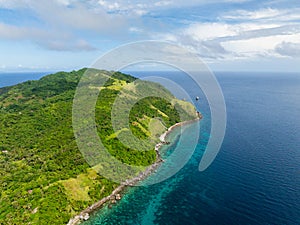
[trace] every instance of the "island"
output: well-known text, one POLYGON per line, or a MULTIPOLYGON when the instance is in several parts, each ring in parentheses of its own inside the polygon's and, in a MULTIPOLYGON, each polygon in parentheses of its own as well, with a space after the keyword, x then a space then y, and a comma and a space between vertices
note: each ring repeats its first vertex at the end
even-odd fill
MULTIPOLYGON (((72 124, 72 105, 77 85, 87 69, 85 68, 77 71, 67 72, 60 72, 48 75, 36 81, 29 81, 9 87, 0 88, 0 199, 0 224, 74 224, 89 218, 89 213, 100 207, 106 202, 114 203, 121 199, 121 191, 126 187, 132 185, 148 176, 162 161, 159 152, 159 146, 166 144, 165 137, 174 127, 200 119, 202 114, 197 113, 192 103, 177 99, 167 90, 159 84, 147 81, 142 85, 149 85, 163 94, 165 98, 153 97, 142 98, 129 110, 129 121, 130 132, 140 139, 150 139, 149 151, 140 151, 129 148, 118 140, 118 136, 129 131, 115 132, 111 122, 111 112, 113 103, 122 89, 136 81, 135 77, 118 72, 99 70, 92 70, 99 75, 108 77, 107 81, 103 87, 89 87, 93 88, 101 88, 95 108, 95 117, 97 133, 110 154, 122 162, 131 165, 143 166, 147 169, 131 179, 120 184, 110 180, 100 174, 86 162, 77 146, 72 124)), ((127 91, 128 96, 134 96, 137 86, 132 85, 127 91)))

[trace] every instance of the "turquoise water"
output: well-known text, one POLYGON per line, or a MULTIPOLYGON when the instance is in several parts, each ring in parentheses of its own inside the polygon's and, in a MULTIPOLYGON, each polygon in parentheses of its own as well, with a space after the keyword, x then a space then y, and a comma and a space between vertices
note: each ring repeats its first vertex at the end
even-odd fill
MULTIPOLYGON (((300 145, 299 141, 300 127, 300 121, 298 115, 300 111, 300 76, 296 74, 278 74, 274 75, 262 74, 218 74, 218 79, 223 90, 227 106, 228 119, 225 139, 219 154, 209 169, 203 172, 198 172, 198 164, 204 151, 209 137, 210 125, 209 108, 202 95, 203 103, 194 102, 204 114, 204 118, 200 123, 201 131, 198 143, 193 155, 186 165, 174 176, 161 183, 144 187, 135 187, 128 189, 124 198, 111 209, 105 207, 93 216, 85 225, 110 224, 210 224, 214 225, 219 224, 300 224, 300 145)), ((164 76, 177 82, 186 88, 191 96, 199 95, 197 88, 190 80, 179 74, 164 73, 164 76)), ((172 143, 164 153, 166 158, 174 149, 183 143, 176 135, 177 130, 170 138, 172 143)), ((183 132, 188 136, 193 135, 194 130, 192 125, 183 132)), ((187 146, 183 145, 182 152, 187 151, 187 146)))
MULTIPOLYGON (((160 208, 162 207, 166 197, 171 196, 173 191, 177 188, 179 188, 178 184, 184 182, 184 175, 182 171, 171 178, 161 183, 149 186, 144 186, 128 188, 123 196, 124 196, 120 202, 111 209, 107 205, 95 215, 93 217, 90 221, 84 223, 85 225, 100 224, 155 224, 156 217, 161 214, 160 208)), ((162 157, 166 160, 172 153, 176 147, 181 148, 181 149, 186 147, 185 139, 180 141, 179 136, 181 132, 180 128, 176 128, 167 138, 167 140, 172 142, 172 145, 161 149, 162 157)), ((193 131, 198 124, 193 124, 187 125, 184 128, 186 134, 193 131)), ((141 183, 145 184, 150 180, 155 180, 155 176, 161 173, 161 167, 157 172, 141 183)), ((172 197, 177 198, 179 196, 172 196, 172 197)), ((193 162, 197 165, 198 162, 193 162)))

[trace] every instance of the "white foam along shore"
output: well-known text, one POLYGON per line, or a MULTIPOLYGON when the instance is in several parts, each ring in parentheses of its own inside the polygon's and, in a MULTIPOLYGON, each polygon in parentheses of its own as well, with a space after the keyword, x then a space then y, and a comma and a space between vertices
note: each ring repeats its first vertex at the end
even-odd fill
POLYGON ((199 113, 197 113, 198 117, 195 119, 187 121, 177 123, 168 128, 160 137, 160 141, 159 143, 155 145, 155 149, 157 157, 156 161, 145 170, 135 177, 122 183, 115 189, 113 191, 109 196, 103 198, 89 207, 82 211, 82 212, 71 219, 69 221, 67 225, 77 225, 84 221, 88 220, 90 216, 90 214, 101 208, 104 204, 110 201, 113 205, 116 201, 121 199, 121 195, 120 192, 121 192, 128 186, 133 186, 138 182, 144 179, 157 169, 157 168, 163 161, 163 159, 161 158, 159 150, 162 145, 168 144, 168 142, 166 142, 166 138, 168 135, 174 128, 195 122, 201 119, 202 119, 202 115, 199 113))

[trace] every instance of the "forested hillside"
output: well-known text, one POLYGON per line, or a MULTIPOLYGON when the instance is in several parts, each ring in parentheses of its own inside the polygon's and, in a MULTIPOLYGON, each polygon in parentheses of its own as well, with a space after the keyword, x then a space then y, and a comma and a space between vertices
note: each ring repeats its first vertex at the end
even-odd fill
MULTIPOLYGON (((37 81, 29 81, 10 87, 0 88, 0 224, 66 224, 72 216, 98 200, 110 194, 117 184, 101 176, 87 164, 77 146, 72 126, 72 109, 73 99, 78 82, 87 69, 82 69, 78 71, 62 72, 46 76, 37 81)), ((168 95, 170 100, 154 97, 144 98, 134 105, 130 112, 129 122, 132 133, 140 139, 151 138, 150 151, 139 151, 130 149, 121 143, 118 139, 119 132, 114 132, 111 122, 111 110, 112 104, 122 88, 128 84, 136 80, 134 77, 117 72, 113 74, 111 72, 94 70, 102 76, 111 76, 101 91, 96 106, 96 120, 98 134, 106 148, 119 160, 130 165, 140 165, 144 166, 152 164, 156 158, 154 146, 158 141, 159 134, 163 132, 166 128, 180 121, 179 113, 184 115, 181 120, 195 119, 194 107, 190 104, 176 99, 166 90, 158 84, 149 84, 168 95)), ((133 86, 128 94, 134 95, 135 91, 133 86)))

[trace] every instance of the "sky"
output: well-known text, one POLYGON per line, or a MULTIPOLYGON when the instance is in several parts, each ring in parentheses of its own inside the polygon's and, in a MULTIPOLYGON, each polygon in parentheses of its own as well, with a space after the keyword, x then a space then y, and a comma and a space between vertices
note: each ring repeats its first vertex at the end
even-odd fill
MULTIPOLYGON (((0 0, 0 72, 19 71, 49 71, 78 69, 83 67, 87 67, 103 54, 121 45, 142 40, 161 40, 180 45, 195 53, 214 71, 249 71, 300 72, 300 0, 294 0, 181 0, 143 1, 131 0, 120 0, 116 1, 98 0, 0 0)), ((155 70, 160 70, 158 66, 155 70)))

